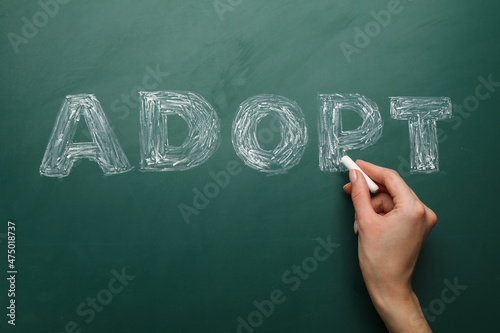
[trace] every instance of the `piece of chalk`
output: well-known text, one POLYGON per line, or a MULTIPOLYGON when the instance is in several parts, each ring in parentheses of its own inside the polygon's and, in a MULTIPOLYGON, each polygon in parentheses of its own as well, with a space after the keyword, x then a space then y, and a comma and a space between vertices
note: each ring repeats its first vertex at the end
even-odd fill
POLYGON ((372 193, 376 193, 379 189, 379 188, 359 167, 349 156, 346 155, 342 157, 341 162, 344 166, 350 170, 354 169, 360 171, 364 177, 370 190, 372 193))

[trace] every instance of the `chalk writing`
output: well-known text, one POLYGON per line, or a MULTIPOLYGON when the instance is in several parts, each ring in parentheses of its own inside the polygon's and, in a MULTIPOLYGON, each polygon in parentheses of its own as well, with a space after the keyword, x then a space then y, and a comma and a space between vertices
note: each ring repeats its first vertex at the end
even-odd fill
POLYGON ((243 102, 240 106, 237 114, 233 122, 232 131, 232 143, 237 154, 246 165, 256 170, 272 174, 286 173, 291 168, 300 162, 308 142, 307 124, 301 108, 293 101, 284 97, 273 95, 258 95, 243 102), (281 132, 281 139, 278 145, 272 150, 265 150, 261 148, 258 140, 257 129, 260 120, 269 115, 273 116, 277 119, 281 132))
POLYGON ((40 169, 40 174, 49 177, 63 177, 68 176, 75 161, 79 159, 89 159, 98 163, 105 175, 112 175, 126 172, 132 169, 108 122, 99 102, 94 95, 88 94, 67 96, 59 114, 47 146, 40 169), (92 138, 92 142, 73 142, 78 124, 82 115, 83 115, 92 138))
POLYGON ((319 164, 321 171, 330 172, 346 171, 345 167, 340 162, 341 158, 345 155, 347 151, 357 149, 363 149, 372 145, 380 138, 383 128, 383 122, 378 107, 374 102, 367 98, 358 94, 321 94, 318 96, 319 108, 319 120, 318 124, 319 144, 319 164), (344 131, 342 127, 342 121, 341 117, 342 110, 351 110, 357 113, 362 119, 362 123, 357 129, 344 131))
MULTIPOLYGON (((220 143, 220 122, 216 112, 202 96, 189 92, 158 91, 154 92, 140 92, 141 103, 140 116, 140 148, 141 152, 140 171, 177 171, 188 170, 204 163, 214 154, 220 143), (187 123, 188 135, 181 145, 169 144, 168 116, 180 117, 187 123)), ((236 153, 246 165, 260 172, 271 174, 283 174, 299 163, 308 144, 308 128, 303 112, 296 102, 281 96, 263 94, 248 99, 240 105, 232 126, 232 143, 236 153), (280 141, 274 149, 265 150, 261 145, 263 132, 258 131, 259 123, 268 116, 274 120, 273 131, 280 134, 280 141)), ((64 177, 68 175, 74 162, 79 159, 89 159, 98 163, 106 176, 126 172, 132 169, 109 124, 99 102, 93 94, 68 95, 57 119, 40 168, 41 176, 64 177), (81 115, 85 117, 92 142, 72 142, 81 115)), ((336 172, 347 171, 339 161, 348 151, 366 148, 376 143, 383 133, 383 123, 377 104, 366 97, 358 94, 318 94, 319 168, 325 172, 336 172), (356 129, 344 130, 342 123, 342 111, 351 110, 360 116, 362 123, 356 129)), ((411 172, 431 173, 439 171, 438 142, 436 120, 449 119, 452 115, 451 99, 447 97, 391 97, 391 118, 409 121, 411 153, 411 172)))
POLYGON ((219 119, 214 109, 202 96, 189 92, 179 92, 163 91, 161 92, 140 92, 142 102, 140 119, 141 131, 140 137, 141 145, 141 171, 178 171, 190 169, 203 163, 210 158, 220 144, 220 124, 219 119), (188 125, 189 131, 187 138, 181 146, 169 145, 167 124, 169 115, 181 116, 188 125))
POLYGON ((450 98, 446 97, 392 97, 390 113, 392 118, 400 120, 408 120, 409 126, 411 155, 410 156, 410 172, 417 173, 431 173, 439 171, 439 158, 438 139, 436 121, 447 119, 452 117, 452 106, 450 98))

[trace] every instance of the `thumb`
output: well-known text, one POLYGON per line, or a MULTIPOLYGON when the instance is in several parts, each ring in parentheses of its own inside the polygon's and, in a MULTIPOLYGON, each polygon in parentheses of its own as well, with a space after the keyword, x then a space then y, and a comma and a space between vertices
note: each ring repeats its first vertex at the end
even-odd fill
POLYGON ((364 177, 359 171, 355 170, 350 170, 349 176, 352 186, 351 198, 353 202, 354 208, 359 220, 363 220, 369 216, 375 213, 372 206, 371 202, 371 198, 368 186, 364 177))

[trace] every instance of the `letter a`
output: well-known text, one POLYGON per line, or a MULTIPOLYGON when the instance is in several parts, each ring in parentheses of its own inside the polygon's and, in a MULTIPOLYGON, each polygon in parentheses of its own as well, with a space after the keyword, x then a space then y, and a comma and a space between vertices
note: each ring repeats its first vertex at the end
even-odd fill
POLYGON ((68 176, 75 161, 84 158, 92 160, 98 163, 105 175, 112 175, 126 172, 132 169, 109 124, 99 102, 94 95, 85 94, 67 96, 57 119, 40 167, 40 174, 49 177, 64 177, 68 176), (79 120, 83 114, 93 141, 91 142, 73 142, 79 120))

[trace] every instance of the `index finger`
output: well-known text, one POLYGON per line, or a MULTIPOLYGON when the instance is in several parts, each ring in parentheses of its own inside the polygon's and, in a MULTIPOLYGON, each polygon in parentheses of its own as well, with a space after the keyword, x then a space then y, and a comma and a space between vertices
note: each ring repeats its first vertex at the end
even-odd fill
POLYGON ((378 166, 371 163, 360 160, 355 161, 363 171, 371 178, 376 182, 384 186, 387 190, 390 195, 394 197, 399 197, 404 198, 413 197, 414 195, 413 191, 410 188, 399 175, 396 171, 378 166))

